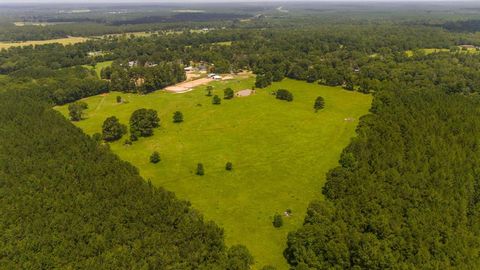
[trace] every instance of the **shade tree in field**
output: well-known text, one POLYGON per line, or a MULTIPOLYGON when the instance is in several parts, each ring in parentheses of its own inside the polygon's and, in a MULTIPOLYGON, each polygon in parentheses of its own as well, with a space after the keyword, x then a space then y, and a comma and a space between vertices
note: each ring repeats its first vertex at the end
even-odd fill
POLYGON ((314 103, 313 109, 314 107, 315 112, 319 112, 317 111, 320 110, 324 108, 325 105, 324 98, 320 96, 318 97, 317 97, 314 103))
POLYGON ((174 112, 173 117, 173 122, 175 123, 179 123, 183 122, 184 118, 183 117, 183 113, 179 111, 175 111, 177 112, 174 112))
POLYGON ((212 104, 216 105, 220 105, 221 104, 221 100, 219 96, 218 95, 214 95, 212 99, 212 104))
POLYGON ((86 102, 77 101, 68 105, 68 109, 70 118, 72 121, 78 121, 82 120, 83 112, 85 110, 88 108, 88 104, 84 103, 86 102))
POLYGON ((233 169, 233 165, 232 162, 227 162, 225 166, 225 168, 227 171, 231 171, 233 169))
POLYGON ((126 126, 120 123, 118 118, 114 116, 112 116, 107 118, 104 122, 102 126, 102 139, 108 142, 115 141, 119 139, 125 134, 127 130, 126 126))
POLYGON ((224 99, 232 99, 234 96, 234 92, 232 88, 227 88, 225 89, 224 90, 224 99))
POLYGON ((153 135, 153 129, 159 127, 160 123, 160 120, 155 110, 142 108, 137 110, 133 112, 130 118, 130 132, 134 137, 132 138, 137 139, 140 137, 147 137, 153 135))
POLYGON ((276 99, 283 100, 285 100, 289 102, 293 101, 293 94, 289 91, 285 89, 278 89, 275 93, 276 99))

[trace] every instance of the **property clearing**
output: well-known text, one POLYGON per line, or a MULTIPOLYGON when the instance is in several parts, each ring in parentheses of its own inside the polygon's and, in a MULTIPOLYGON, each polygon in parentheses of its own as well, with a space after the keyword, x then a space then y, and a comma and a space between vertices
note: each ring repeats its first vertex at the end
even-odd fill
MULTIPOLYGON (((225 87, 230 87, 236 92, 250 89, 256 80, 253 76, 243 79, 236 77, 233 81, 209 80, 210 84, 197 86, 194 91, 179 95, 158 91, 145 95, 113 92, 105 96, 94 96, 81 100, 88 104, 84 120, 73 123, 90 135, 102 131, 102 123, 107 117, 115 116, 124 124, 128 124, 131 113, 140 108, 156 109, 161 120, 161 126, 155 130, 153 136, 140 139, 127 147, 124 142, 128 134, 118 141, 110 144, 110 149, 121 158, 137 167, 144 179, 148 179, 155 185, 174 192, 179 198, 190 201, 193 207, 202 213, 206 220, 212 220, 225 230, 226 245, 244 244, 254 257, 256 264, 253 269, 259 269, 268 264, 279 270, 289 269, 282 253, 286 246, 287 233, 301 227, 309 203, 315 198, 321 198, 321 192, 328 170, 338 165, 340 154, 354 136, 358 121, 345 121, 346 118, 358 119, 370 109, 371 96, 352 91, 346 91, 339 87, 330 87, 287 79, 273 84, 266 89, 256 89, 256 93, 246 98, 235 97, 229 100, 222 100, 220 105, 212 105, 212 97, 204 95, 208 85, 213 87, 212 94, 223 97, 225 87), (276 89, 288 89, 294 96, 292 103, 278 100, 270 94, 276 89), (272 215, 284 213, 291 208, 282 228, 273 228, 272 215), (325 108, 315 113, 313 104, 318 95, 325 99, 325 108), (159 164, 153 164, 148 161, 152 151, 158 151, 163 159, 159 164), (175 111, 182 111, 185 120, 181 124, 173 123, 172 116, 175 111), (206 170, 204 176, 195 175, 196 165, 201 162, 206 170), (233 171, 225 171, 226 162, 233 162, 233 171), (117 96, 128 102, 116 103, 117 96)), ((68 105, 56 107, 68 118, 68 105)))

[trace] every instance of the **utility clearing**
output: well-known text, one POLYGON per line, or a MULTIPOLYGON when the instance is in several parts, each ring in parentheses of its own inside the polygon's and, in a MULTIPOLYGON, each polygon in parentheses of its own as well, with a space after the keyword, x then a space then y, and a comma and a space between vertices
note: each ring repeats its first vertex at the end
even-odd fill
MULTIPOLYGON (((162 124, 151 137, 143 138, 129 146, 123 144, 128 135, 110 145, 111 150, 137 167, 144 178, 175 193, 179 198, 187 200, 204 215, 207 220, 212 220, 224 229, 227 245, 244 244, 255 258, 255 268, 259 269, 266 265, 274 265, 278 270, 289 269, 283 256, 288 232, 298 229, 303 222, 308 204, 314 199, 320 197, 326 172, 337 165, 341 153, 355 134, 357 122, 346 119, 358 119, 369 112, 372 97, 368 95, 344 90, 338 87, 330 87, 287 79, 264 89, 256 89, 254 95, 251 89, 255 79, 251 76, 222 81, 202 79, 177 85, 178 92, 187 89, 194 89, 178 96, 167 91, 157 91, 147 95, 141 95, 115 92, 83 99, 89 107, 85 114, 85 120, 73 123, 90 135, 101 131, 103 121, 110 116, 117 116, 121 123, 128 125, 132 112, 140 108, 157 109, 162 124), (221 99, 221 105, 212 105, 212 96, 206 96, 207 84, 213 87, 213 94, 223 98, 223 90, 229 86, 238 95, 230 100, 221 99), (272 92, 278 89, 287 89, 295 96, 292 102, 277 100, 272 92), (325 99, 325 108, 315 113, 313 105, 318 95, 325 99), (282 228, 274 228, 272 224, 274 214, 282 214, 284 223, 282 228), (175 111, 182 111, 185 122, 173 124, 172 117, 175 111), (160 153, 161 161, 157 164, 149 163, 149 157, 155 150, 160 153), (195 173, 197 163, 204 163, 205 175, 198 177, 195 173), (233 162, 233 171, 225 171, 226 162, 233 162), (125 103, 116 103, 116 96, 121 96, 125 103)), ((68 110, 66 105, 56 108, 67 117, 68 110)))

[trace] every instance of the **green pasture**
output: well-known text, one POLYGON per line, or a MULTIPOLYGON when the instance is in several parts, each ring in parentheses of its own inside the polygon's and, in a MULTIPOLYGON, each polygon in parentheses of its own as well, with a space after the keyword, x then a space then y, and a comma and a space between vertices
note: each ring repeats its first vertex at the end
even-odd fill
MULTIPOLYGON (((282 253, 285 248, 287 233, 300 227, 303 221, 308 203, 321 195, 321 190, 327 171, 337 165, 340 154, 355 134, 355 129, 361 116, 367 113, 371 103, 371 96, 343 90, 338 87, 330 87, 287 79, 264 89, 257 89, 254 95, 222 101, 221 105, 212 105, 210 97, 205 96, 206 85, 189 92, 177 94, 159 91, 146 95, 128 94, 115 92, 83 99, 89 106, 84 120, 74 123, 88 134, 100 133, 103 121, 110 116, 117 116, 126 125, 133 111, 140 108, 149 108, 157 110, 161 119, 161 127, 155 130, 154 136, 140 139, 131 146, 123 145, 127 135, 119 141, 111 144, 112 151, 137 167, 144 178, 175 193, 179 198, 187 200, 209 220, 213 220, 224 229, 227 244, 245 244, 256 259, 256 269, 269 264, 281 269, 288 269, 282 253), (294 96, 293 102, 279 101, 270 93, 278 88, 288 89, 294 96), (284 218, 284 226, 278 230, 272 226, 272 218, 275 213, 283 214, 287 209, 292 209, 292 215, 284 218), (316 96, 324 96, 326 107, 316 114, 312 108, 316 96), (178 110, 184 113, 184 122, 179 124, 172 123, 172 114, 178 110), (149 162, 149 157, 154 150, 161 154, 161 162, 154 165, 149 162), (200 161, 205 167, 205 176, 195 176, 196 166, 200 161), (225 171, 225 164, 228 160, 233 163, 233 171, 225 171), (116 96, 120 96, 126 101, 121 104, 116 103, 116 96)), ((253 87, 254 77, 212 83, 214 93, 223 97, 223 88, 230 87, 236 91, 253 87)), ((67 115, 67 106, 57 107, 62 114, 67 115)))

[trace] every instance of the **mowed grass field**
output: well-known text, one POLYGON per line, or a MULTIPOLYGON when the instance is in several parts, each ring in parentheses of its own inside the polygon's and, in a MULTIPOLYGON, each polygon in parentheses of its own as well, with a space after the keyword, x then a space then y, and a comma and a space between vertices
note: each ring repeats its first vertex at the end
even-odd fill
MULTIPOLYGON (((116 116, 126 125, 133 111, 140 108, 149 108, 157 110, 161 119, 161 127, 155 130, 154 136, 140 139, 131 146, 124 146, 125 135, 120 141, 111 144, 111 149, 123 159, 138 167, 142 176, 154 184, 175 192, 178 197, 192 202, 193 207, 201 211, 208 220, 213 220, 225 230, 227 244, 245 244, 255 257, 257 270, 265 265, 273 265, 280 269, 288 269, 282 253, 286 246, 287 233, 298 228, 302 223, 310 200, 321 197, 321 191, 327 171, 337 165, 340 154, 354 135, 360 117, 368 112, 371 104, 371 96, 335 88, 286 79, 265 89, 257 89, 256 94, 248 97, 236 97, 231 100, 222 100, 222 105, 212 105, 210 97, 205 96, 206 85, 182 95, 159 91, 147 95, 125 94, 115 92, 83 99, 89 105, 85 120, 74 123, 88 134, 100 133, 103 121, 110 116, 116 116), (294 102, 276 100, 271 92, 280 88, 288 89, 294 94, 294 102), (292 209, 292 217, 284 217, 284 226, 278 230, 272 226, 272 218, 275 213, 283 214, 286 209, 292 209), (322 111, 314 113, 313 104, 317 96, 324 97, 326 105, 322 111), (172 114, 178 110, 184 113, 184 123, 172 124, 172 114), (153 151, 159 151, 162 161, 157 164, 150 164, 149 157, 153 151), (205 167, 205 176, 195 176, 196 166, 200 161, 205 167), (225 164, 230 160, 233 164, 233 171, 225 171, 225 164), (116 104, 117 95, 122 96, 128 103, 116 104)), ((223 88, 232 87, 235 91, 250 88, 254 82, 253 78, 223 82, 213 82, 214 93, 223 97, 223 88)), ((56 108, 67 116, 67 105, 56 108)))
POLYGON ((66 38, 57 39, 43 40, 29 41, 23 42, 0 42, 0 49, 7 49, 11 47, 17 47, 33 45, 41 45, 55 43, 59 43, 63 45, 73 44, 83 42, 84 42, 89 38, 81 37, 70 37, 66 38))
POLYGON ((98 77, 100 78, 102 69, 103 69, 112 65, 113 61, 105 61, 103 62, 98 62, 95 66, 87 65, 83 65, 83 67, 85 67, 89 69, 94 69, 98 77))

